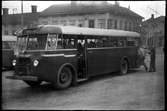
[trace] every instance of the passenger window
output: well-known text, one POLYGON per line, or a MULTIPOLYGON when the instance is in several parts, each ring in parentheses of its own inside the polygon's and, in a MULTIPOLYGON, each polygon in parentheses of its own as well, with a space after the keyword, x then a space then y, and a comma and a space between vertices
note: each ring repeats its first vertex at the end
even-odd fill
POLYGON ((118 41, 116 40, 112 40, 112 41, 111 45, 112 43, 111 47, 118 47, 118 41))
POLYGON ((69 49, 75 48, 74 39, 67 39, 66 42, 67 40, 66 44, 67 42, 66 48, 69 49))
POLYGON ((55 50, 56 48, 58 36, 57 34, 52 34, 48 36, 47 41, 47 50, 55 50))
POLYGON ((118 43, 118 47, 124 47, 125 45, 123 40, 119 40, 118 43))
POLYGON ((28 47, 26 48, 31 49, 37 49, 39 45, 38 46, 37 38, 29 38, 28 47))
POLYGON ((63 37, 61 37, 58 39, 57 48, 58 49, 71 49, 76 48, 76 44, 74 39, 67 37, 70 35, 63 35, 63 37))
POLYGON ((110 38, 108 37, 104 38, 103 39, 103 47, 111 47, 112 46, 111 43, 110 38))
POLYGON ((50 50, 55 50, 56 48, 56 43, 57 37, 49 37, 47 41, 47 49, 50 50))
POLYGON ((135 46, 135 41, 127 41, 127 46, 135 46))
POLYGON ((98 48, 103 47, 103 40, 101 39, 97 39, 96 42, 96 47, 98 48))
POLYGON ((61 41, 58 41, 57 44, 57 49, 63 49, 63 46, 61 41))
POLYGON ((96 46, 95 39, 88 39, 88 48, 95 48, 96 46))

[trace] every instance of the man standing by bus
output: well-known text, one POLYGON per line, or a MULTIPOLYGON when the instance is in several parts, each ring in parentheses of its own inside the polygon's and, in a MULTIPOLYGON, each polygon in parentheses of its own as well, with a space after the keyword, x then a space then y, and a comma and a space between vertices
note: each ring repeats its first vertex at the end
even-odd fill
POLYGON ((147 51, 144 46, 140 47, 139 46, 138 53, 139 57, 139 61, 140 65, 143 65, 144 66, 146 71, 148 71, 148 67, 147 67, 145 59, 146 57, 147 51))
POLYGON ((155 54, 156 54, 154 46, 153 48, 152 46, 150 52, 151 50, 151 59, 149 72, 155 72, 156 71, 155 64, 155 56, 156 58, 155 54))

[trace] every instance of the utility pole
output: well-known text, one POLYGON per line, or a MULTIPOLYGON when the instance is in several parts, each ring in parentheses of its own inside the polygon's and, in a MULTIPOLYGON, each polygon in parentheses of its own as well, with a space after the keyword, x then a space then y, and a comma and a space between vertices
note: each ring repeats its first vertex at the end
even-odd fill
POLYGON ((21 0, 21 23, 22 29, 24 25, 23 12, 23 0, 21 0))
MULTIPOLYGON (((155 47, 156 47, 157 42, 156 37, 157 39, 156 35, 153 36, 152 34, 151 36, 152 40, 151 38, 152 44, 151 45, 155 47)), ((155 12, 156 18, 158 14, 161 15, 160 13, 153 9, 148 6, 147 8, 148 8, 154 12, 155 12)), ((154 21, 152 21, 152 24, 154 24, 154 21)))

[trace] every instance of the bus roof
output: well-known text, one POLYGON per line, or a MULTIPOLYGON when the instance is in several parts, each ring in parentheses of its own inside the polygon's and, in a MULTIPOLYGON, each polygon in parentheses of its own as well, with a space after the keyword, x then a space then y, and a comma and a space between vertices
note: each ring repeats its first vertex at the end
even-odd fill
POLYGON ((17 41, 17 36, 9 35, 2 35, 2 41, 17 41))
POLYGON ((25 29, 18 35, 22 34, 20 35, 35 34, 45 34, 52 33, 63 34, 80 35, 86 35, 103 36, 120 37, 140 37, 140 34, 136 32, 127 31, 119 30, 109 29, 105 29, 89 28, 84 27, 68 26, 52 25, 39 25, 38 27, 34 28, 25 29))

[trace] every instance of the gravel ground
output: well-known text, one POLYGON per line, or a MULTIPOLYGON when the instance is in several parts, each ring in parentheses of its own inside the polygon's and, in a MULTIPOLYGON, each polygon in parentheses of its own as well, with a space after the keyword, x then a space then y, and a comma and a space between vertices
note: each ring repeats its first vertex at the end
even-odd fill
POLYGON ((36 88, 31 88, 23 82, 19 80, 9 80, 4 77, 8 75, 12 75, 13 71, 6 71, 2 72, 2 108, 5 109, 28 109, 26 110, 33 109, 56 109, 54 110, 63 109, 71 109, 69 110, 78 109, 85 110, 94 109, 98 109, 102 110, 106 109, 133 110, 137 109, 162 110, 164 109, 164 58, 162 55, 158 55, 156 60, 157 64, 157 72, 151 73, 145 72, 143 67, 138 69, 132 70, 127 75, 121 76, 115 73, 99 76, 94 77, 87 81, 82 82, 78 85, 74 87, 74 86, 64 90, 53 90, 50 84, 44 82, 40 87, 36 88))

